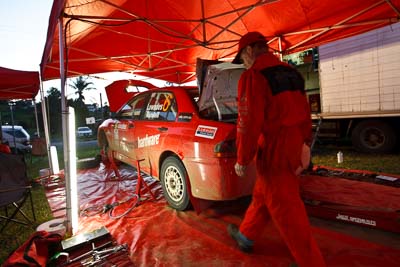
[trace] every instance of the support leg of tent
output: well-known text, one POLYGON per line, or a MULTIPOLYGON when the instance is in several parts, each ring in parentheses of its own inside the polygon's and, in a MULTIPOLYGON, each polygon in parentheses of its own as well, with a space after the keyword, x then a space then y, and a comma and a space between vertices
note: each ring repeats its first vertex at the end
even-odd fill
MULTIPOLYGON (((53 175, 54 173, 54 169, 52 165, 50 150, 50 139, 48 122, 47 113, 46 107, 44 94, 43 89, 43 84, 41 79, 40 81, 40 90, 41 102, 42 116, 44 128, 44 131, 46 146, 48 158, 49 166, 53 175)), ((40 137, 39 125, 38 128, 38 133, 40 137)), ((41 77, 41 75, 38 76, 41 77)))

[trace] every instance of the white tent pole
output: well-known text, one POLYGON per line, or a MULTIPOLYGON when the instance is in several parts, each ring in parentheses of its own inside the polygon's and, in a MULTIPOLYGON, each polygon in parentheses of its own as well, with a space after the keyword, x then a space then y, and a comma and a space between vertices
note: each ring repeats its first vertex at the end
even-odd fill
MULTIPOLYGON (((52 173, 54 174, 53 166, 52 163, 50 155, 50 139, 48 122, 46 105, 45 100, 43 89, 43 84, 41 78, 40 79, 40 91, 41 101, 42 115, 44 128, 44 132, 46 145, 48 157, 49 165, 52 173)), ((40 133, 38 123, 37 124, 39 136, 40 138, 40 133)), ((36 104, 35 106, 35 111, 36 109, 36 104)), ((38 76, 41 77, 41 74, 38 76)))
POLYGON ((40 137, 40 132, 38 118, 36 103, 35 99, 33 96, 32 101, 34 106, 35 116, 36 125, 37 131, 37 137, 41 138, 40 137))
POLYGON ((78 204, 78 199, 72 200, 72 198, 77 198, 77 195, 73 196, 71 194, 71 188, 75 188, 77 184, 72 185, 71 177, 76 176, 76 167, 73 171, 71 160, 71 151, 76 149, 70 147, 71 143, 68 128, 69 123, 68 121, 70 116, 68 107, 67 106, 67 101, 65 89, 66 78, 65 76, 64 53, 65 49, 64 44, 63 18, 61 16, 59 19, 59 46, 60 68, 61 92, 61 101, 62 121, 63 143, 64 164, 64 168, 66 187, 66 205, 67 221, 66 226, 68 235, 72 235, 76 233, 78 225, 78 208, 76 207, 78 204))

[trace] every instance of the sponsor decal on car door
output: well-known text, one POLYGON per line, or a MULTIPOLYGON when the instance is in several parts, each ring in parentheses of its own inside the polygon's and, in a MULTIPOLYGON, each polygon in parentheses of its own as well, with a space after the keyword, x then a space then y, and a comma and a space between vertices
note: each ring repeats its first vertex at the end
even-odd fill
POLYGON ((128 161, 135 166, 135 162, 131 162, 136 160, 138 156, 137 129, 146 105, 147 94, 143 95, 139 95, 126 105, 126 110, 122 116, 120 116, 120 122, 115 126, 119 140, 119 151, 121 155, 125 158, 124 161, 128 161))
POLYGON ((159 159, 160 153, 162 153, 162 144, 164 144, 169 133, 171 123, 175 122, 177 113, 176 102, 174 96, 171 92, 153 92, 150 96, 149 101, 146 107, 143 118, 140 122, 140 126, 137 127, 137 133, 138 155, 146 159, 144 167, 150 168, 150 166, 156 166, 159 159))

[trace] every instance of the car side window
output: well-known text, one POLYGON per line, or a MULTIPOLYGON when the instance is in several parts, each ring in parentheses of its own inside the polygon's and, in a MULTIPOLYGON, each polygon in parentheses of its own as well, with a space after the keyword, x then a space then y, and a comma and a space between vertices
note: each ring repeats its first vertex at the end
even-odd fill
POLYGON ((147 95, 145 94, 139 96, 135 98, 127 104, 122 108, 118 116, 122 119, 132 119, 136 120, 140 119, 142 112, 146 102, 147 95))
POLYGON ((177 108, 176 101, 173 93, 169 92, 152 92, 144 116, 144 120, 161 121, 176 121, 177 108))

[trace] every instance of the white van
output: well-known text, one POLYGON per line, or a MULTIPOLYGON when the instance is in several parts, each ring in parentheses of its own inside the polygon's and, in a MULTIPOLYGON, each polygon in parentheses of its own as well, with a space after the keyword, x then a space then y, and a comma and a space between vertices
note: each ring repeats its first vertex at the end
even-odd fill
POLYGON ((8 144, 11 149, 14 150, 16 144, 17 151, 22 153, 31 152, 32 147, 30 143, 30 136, 28 133, 22 126, 14 125, 14 127, 10 125, 4 125, 0 128, 2 128, 2 143, 4 143, 8 144), (14 135, 15 137, 15 144, 14 141, 14 135))

